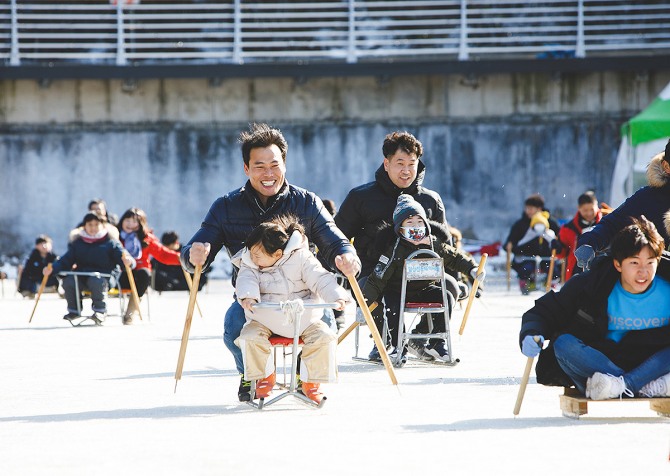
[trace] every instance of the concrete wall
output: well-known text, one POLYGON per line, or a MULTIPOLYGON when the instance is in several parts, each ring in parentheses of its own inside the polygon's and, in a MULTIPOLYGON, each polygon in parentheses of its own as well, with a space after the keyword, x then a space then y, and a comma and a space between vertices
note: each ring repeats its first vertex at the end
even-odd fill
POLYGON ((606 201, 619 138, 618 128, 629 117, 645 107, 670 80, 670 74, 601 73, 585 75, 504 74, 475 78, 452 76, 407 76, 391 78, 252 79, 230 79, 214 85, 206 80, 84 81, 57 81, 47 84, 30 81, 0 81, 0 254, 25 252, 39 232, 53 235, 57 251, 64 252, 67 230, 79 221, 90 198, 102 196, 117 215, 132 205, 145 209, 157 234, 175 228, 185 241, 195 231, 213 199, 241 185, 245 179, 236 135, 251 121, 266 121, 283 129, 289 143, 288 180, 340 203, 350 188, 370 180, 381 161, 381 144, 387 131, 409 129, 424 143, 429 174, 426 184, 442 194, 450 221, 464 230, 467 236, 489 241, 503 239, 512 221, 521 213, 523 197, 538 190, 545 195, 548 207, 561 218, 573 214, 577 195, 591 187, 606 201))

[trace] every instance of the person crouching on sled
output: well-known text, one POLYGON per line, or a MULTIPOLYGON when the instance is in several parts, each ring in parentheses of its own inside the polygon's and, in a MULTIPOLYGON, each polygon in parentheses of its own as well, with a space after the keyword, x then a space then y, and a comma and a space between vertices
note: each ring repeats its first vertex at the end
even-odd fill
POLYGON ((653 223, 642 216, 615 235, 610 246, 610 255, 594 260, 591 270, 571 277, 559 292, 549 292, 536 301, 536 305, 524 314, 519 338, 522 353, 528 357, 540 355, 536 369, 538 383, 569 387, 573 385, 589 399, 601 400, 639 395, 646 397, 670 396, 670 262, 667 254, 663 256, 664 242, 653 223), (541 351, 544 338, 551 339, 550 345, 541 351))
MULTIPOLYGON (((402 193, 398 198, 393 214, 393 224, 382 224, 378 233, 376 241, 369 251, 370 255, 374 254, 378 262, 364 284, 362 291, 369 305, 373 302, 384 298, 389 331, 392 345, 397 342, 400 319, 400 303, 404 262, 411 253, 420 249, 432 250, 442 258, 446 269, 466 274, 474 279, 477 274, 478 265, 471 256, 457 249, 450 244, 448 232, 442 224, 428 220, 423 206, 411 196, 402 193)), ((437 360, 451 362, 451 357, 443 339, 431 338, 427 343, 419 339, 410 339, 408 343, 409 351, 422 360, 437 360)), ((437 282, 415 280, 407 282, 406 297, 407 301, 432 302, 442 302, 442 288, 437 282)), ((444 319, 441 315, 431 314, 434 334, 446 332, 444 319)), ((413 332, 420 333, 429 333, 428 320, 422 319, 413 332)), ((448 291, 450 309, 457 298, 448 291)), ((383 322, 376 322, 378 329, 381 334, 383 322)), ((486 273, 482 272, 478 277, 481 283, 486 273)), ((400 361, 405 362, 407 357, 403 354, 400 361)))
MULTIPOLYGON (((341 311, 350 297, 346 290, 337 284, 335 275, 325 270, 309 249, 304 229, 295 216, 282 215, 260 225, 252 231, 246 241, 246 247, 233 257, 232 262, 240 268, 236 281, 236 297, 245 311, 246 322, 236 343, 242 351, 245 381, 256 380, 256 398, 267 398, 275 384, 275 372, 271 354, 270 336, 274 334, 286 337, 294 337, 294 325, 280 309, 270 308, 253 308, 256 303, 278 303, 301 298, 305 302, 337 302, 341 311)), ((298 372, 301 382, 301 393, 319 404, 324 397, 319 384, 337 381, 336 345, 338 336, 321 320, 323 309, 304 309, 300 323, 300 336, 304 342, 298 372)))

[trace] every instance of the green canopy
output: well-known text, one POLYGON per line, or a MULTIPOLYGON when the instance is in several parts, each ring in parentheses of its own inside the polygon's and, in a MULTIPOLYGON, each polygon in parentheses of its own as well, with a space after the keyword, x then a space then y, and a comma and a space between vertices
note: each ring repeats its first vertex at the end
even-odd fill
POLYGON ((622 136, 628 137, 632 146, 636 146, 640 144, 654 140, 670 137, 670 83, 649 106, 622 126, 621 131, 622 136))

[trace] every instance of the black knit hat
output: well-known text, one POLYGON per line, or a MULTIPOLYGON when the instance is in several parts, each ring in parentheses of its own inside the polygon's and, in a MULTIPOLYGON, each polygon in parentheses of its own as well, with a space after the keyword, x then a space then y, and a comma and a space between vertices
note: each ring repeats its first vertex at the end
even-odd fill
POLYGON ((426 233, 430 234, 431 231, 425 211, 421 204, 415 200, 412 196, 405 194, 399 195, 396 207, 393 213, 393 221, 395 233, 398 234, 404 220, 412 216, 418 216, 422 218, 426 227, 426 233))

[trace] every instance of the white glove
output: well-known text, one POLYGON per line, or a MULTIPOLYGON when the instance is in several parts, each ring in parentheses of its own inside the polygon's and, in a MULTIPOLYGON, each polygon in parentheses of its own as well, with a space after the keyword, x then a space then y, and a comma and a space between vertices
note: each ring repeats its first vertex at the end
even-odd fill
POLYGON ((473 267, 470 271, 470 275, 473 279, 477 279, 481 284, 484 280, 486 275, 486 271, 484 268, 478 275, 478 269, 477 267, 473 267))

